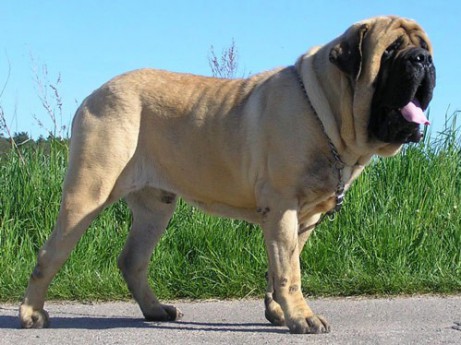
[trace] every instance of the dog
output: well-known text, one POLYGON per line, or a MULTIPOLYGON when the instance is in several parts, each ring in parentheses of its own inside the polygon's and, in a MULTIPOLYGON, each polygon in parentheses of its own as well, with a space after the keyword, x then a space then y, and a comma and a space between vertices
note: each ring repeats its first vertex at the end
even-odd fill
POLYGON ((121 75, 106 83, 85 99, 78 109, 72 123, 69 166, 64 183, 59 215, 53 232, 40 251, 20 309, 20 323, 25 328, 47 327, 50 319, 43 306, 49 284, 93 219, 109 204, 124 198, 132 211, 133 221, 125 246, 118 260, 119 267, 146 320, 157 321, 178 320, 183 314, 173 306, 161 304, 148 284, 147 271, 151 254, 173 213, 178 196, 212 214, 241 219, 261 225, 269 260, 268 285, 265 297, 265 317, 275 325, 286 325, 291 333, 326 333, 331 329, 325 318, 313 313, 302 295, 299 254, 323 213, 340 208, 344 193, 374 155, 391 156, 397 153, 405 143, 421 141, 421 127, 430 124, 424 113, 430 102, 435 84, 435 68, 432 59, 432 46, 425 32, 415 21, 398 17, 376 17, 356 23, 343 34, 324 46, 312 48, 291 66, 255 75, 245 79, 220 79, 148 69, 138 70, 121 75))

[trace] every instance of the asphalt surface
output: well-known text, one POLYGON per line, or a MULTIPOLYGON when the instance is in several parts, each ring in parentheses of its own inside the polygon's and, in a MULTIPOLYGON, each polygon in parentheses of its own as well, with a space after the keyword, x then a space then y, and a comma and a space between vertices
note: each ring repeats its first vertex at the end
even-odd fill
POLYGON ((243 344, 368 344, 461 344, 461 296, 442 297, 430 296, 381 299, 357 298, 333 298, 313 300, 309 302, 313 309, 327 318, 332 326, 331 333, 319 335, 291 335, 285 327, 273 327, 264 318, 263 301, 257 300, 185 302, 179 301, 175 303, 185 314, 182 321, 165 323, 145 322, 138 308, 134 303, 122 302, 80 304, 69 302, 47 303, 46 307, 51 317, 51 328, 38 330, 23 330, 18 328, 17 306, 9 304, 0 304, 0 344, 46 344, 50 345, 79 344, 228 344, 236 345, 243 344))

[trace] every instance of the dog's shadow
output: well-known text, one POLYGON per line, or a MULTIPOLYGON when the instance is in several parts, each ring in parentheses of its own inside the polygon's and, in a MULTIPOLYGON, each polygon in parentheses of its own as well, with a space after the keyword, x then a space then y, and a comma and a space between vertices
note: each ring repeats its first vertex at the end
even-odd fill
MULTIPOLYGON (((215 323, 186 321, 170 322, 148 322, 143 319, 137 318, 112 318, 93 316, 66 317, 58 316, 54 316, 50 322, 50 327, 54 329, 76 329, 103 330, 121 328, 149 328, 167 330, 173 330, 217 332, 260 333, 258 332, 283 334, 288 332, 288 329, 281 327, 275 327, 269 324, 261 323, 215 323)), ((16 329, 20 328, 18 317, 14 316, 0 316, 0 329, 16 329)))

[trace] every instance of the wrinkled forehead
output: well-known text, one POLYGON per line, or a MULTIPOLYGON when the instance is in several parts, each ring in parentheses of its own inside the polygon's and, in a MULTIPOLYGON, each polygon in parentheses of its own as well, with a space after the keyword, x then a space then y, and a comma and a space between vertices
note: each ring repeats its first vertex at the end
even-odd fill
POLYGON ((382 46, 386 48, 396 40, 401 39, 403 43, 402 47, 411 46, 422 47, 420 48, 427 49, 432 55, 432 45, 427 35, 421 26, 416 21, 405 18, 388 16, 390 17, 378 17, 362 22, 369 24, 369 33, 373 38, 375 42, 379 42, 382 46))
POLYGON ((362 45, 362 72, 359 78, 360 82, 359 88, 364 88, 361 92, 371 92, 369 86, 373 84, 377 77, 380 69, 383 54, 392 44, 398 40, 402 40, 402 44, 399 45, 400 49, 412 46, 419 47, 426 49, 432 54, 432 45, 427 35, 420 25, 413 20, 399 17, 388 16, 386 17, 376 17, 356 23, 352 27, 348 29, 344 35, 351 35, 353 32, 357 32, 357 28, 365 26, 367 29, 362 45))
POLYGON ((400 34, 403 40, 404 44, 409 45, 418 46, 427 50, 432 53, 432 46, 430 41, 427 35, 420 25, 414 21, 409 19, 397 18, 391 27, 395 30, 397 34, 400 34))

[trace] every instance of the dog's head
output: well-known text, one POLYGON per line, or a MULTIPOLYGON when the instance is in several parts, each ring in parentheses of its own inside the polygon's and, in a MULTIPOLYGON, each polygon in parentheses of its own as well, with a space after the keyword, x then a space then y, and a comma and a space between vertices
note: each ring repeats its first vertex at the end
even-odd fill
POLYGON ((396 17, 377 17, 355 24, 334 42, 329 52, 329 59, 348 79, 353 92, 352 110, 356 129, 362 137, 360 141, 376 148, 377 154, 390 155, 396 153, 402 144, 421 141, 422 136, 421 127, 430 124, 424 113, 430 103, 435 85, 435 69, 432 56, 432 46, 425 32, 415 21, 396 17))

